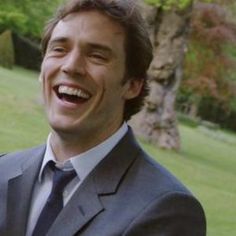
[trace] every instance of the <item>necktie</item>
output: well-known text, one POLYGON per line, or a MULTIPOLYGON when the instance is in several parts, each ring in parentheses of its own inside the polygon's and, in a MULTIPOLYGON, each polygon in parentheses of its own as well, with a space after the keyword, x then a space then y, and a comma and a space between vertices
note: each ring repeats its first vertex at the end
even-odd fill
POLYGON ((48 231, 50 227, 63 207, 63 191, 65 187, 69 182, 71 180, 76 176, 76 172, 74 170, 72 171, 63 171, 55 167, 55 163, 49 163, 50 167, 54 171, 53 178, 53 184, 51 192, 43 209, 39 217, 33 232, 32 236, 45 236, 48 231))

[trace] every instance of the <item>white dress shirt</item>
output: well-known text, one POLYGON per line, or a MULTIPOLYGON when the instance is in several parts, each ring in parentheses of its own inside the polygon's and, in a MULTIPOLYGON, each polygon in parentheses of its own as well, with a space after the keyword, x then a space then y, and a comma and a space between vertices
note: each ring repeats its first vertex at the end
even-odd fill
POLYGON ((81 184, 88 175, 97 165, 115 146, 120 140, 124 136, 128 129, 127 123, 124 123, 114 134, 104 141, 98 145, 87 151, 76 156, 70 158, 66 161, 62 163, 61 162, 57 162, 53 152, 50 145, 50 134, 47 141, 46 149, 42 164, 37 181, 34 188, 29 215, 26 236, 31 236, 34 228, 36 224, 38 218, 46 202, 51 190, 52 186, 52 181, 53 173, 49 167, 48 169, 47 163, 51 160, 55 162, 57 167, 64 170, 70 170, 74 169, 78 175, 65 187, 63 195, 64 207, 71 197, 81 184))

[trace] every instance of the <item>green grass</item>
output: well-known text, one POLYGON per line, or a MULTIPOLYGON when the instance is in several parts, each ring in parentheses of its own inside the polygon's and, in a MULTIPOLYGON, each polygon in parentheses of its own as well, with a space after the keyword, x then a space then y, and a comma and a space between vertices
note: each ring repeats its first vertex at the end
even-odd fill
POLYGON ((6 152, 11 150, 15 150, 36 145, 43 142, 48 132, 48 127, 42 111, 43 109, 40 103, 40 90, 37 73, 36 73, 19 68, 14 68, 14 70, 8 70, 0 67, 0 152, 6 152))
MULTIPOLYGON (((143 147, 159 162, 165 166, 181 179, 200 200, 206 212, 208 225, 208 236, 231 236, 236 235, 236 223, 235 219, 236 209, 236 135, 232 133, 228 133, 218 130, 215 131, 200 127, 191 127, 181 124, 180 131, 182 139, 182 150, 178 153, 160 150, 146 143, 142 142, 143 147)), ((49 131, 46 120, 43 113, 43 109, 40 104, 40 88, 37 80, 38 74, 19 68, 15 68, 11 71, 4 69, 0 67, 0 152, 6 152, 24 148, 44 142, 49 131)))

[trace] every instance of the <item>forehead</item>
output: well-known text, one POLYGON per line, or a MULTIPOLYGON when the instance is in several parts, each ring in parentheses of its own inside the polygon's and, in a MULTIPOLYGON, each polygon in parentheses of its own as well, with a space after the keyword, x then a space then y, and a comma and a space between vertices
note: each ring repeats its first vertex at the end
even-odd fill
POLYGON ((82 11, 77 13, 73 13, 64 18, 65 19, 60 20, 54 29, 51 36, 50 41, 58 37, 62 37, 69 38, 75 40, 79 40, 83 39, 88 40, 112 44, 120 42, 123 45, 125 38, 125 30, 123 26, 118 22, 114 20, 110 17, 100 12, 95 10, 90 11, 82 11))

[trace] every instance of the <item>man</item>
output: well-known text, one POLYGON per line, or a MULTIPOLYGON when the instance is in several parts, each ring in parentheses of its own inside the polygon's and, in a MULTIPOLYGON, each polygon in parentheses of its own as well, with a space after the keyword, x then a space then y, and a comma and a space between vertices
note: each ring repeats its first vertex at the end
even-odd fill
POLYGON ((131 129, 127 126, 126 121, 139 110, 147 91, 146 73, 152 58, 152 47, 142 19, 135 3, 129 0, 72 0, 65 5, 47 25, 42 42, 44 56, 42 64, 40 78, 47 117, 52 130, 46 145, 15 153, 7 154, 0 158, 0 235, 5 236, 41 235, 56 236, 70 236, 74 235, 91 236, 112 236, 116 235, 133 236, 147 236, 151 235, 170 236, 205 236, 205 218, 201 205, 183 185, 164 168, 150 159, 134 139, 131 129), (66 181, 58 180, 66 173, 74 176, 66 181))

